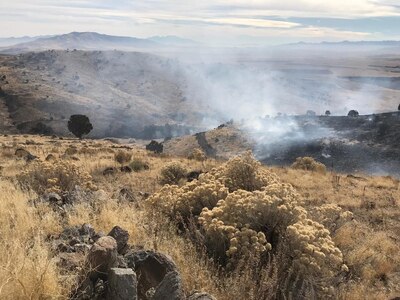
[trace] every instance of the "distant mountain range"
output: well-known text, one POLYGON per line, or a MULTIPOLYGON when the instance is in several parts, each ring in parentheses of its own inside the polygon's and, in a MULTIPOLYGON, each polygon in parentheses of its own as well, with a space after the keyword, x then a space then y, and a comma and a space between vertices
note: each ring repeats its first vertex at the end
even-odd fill
POLYGON ((25 37, 16 37, 0 38, 0 47, 8 47, 16 45, 21 43, 25 43, 34 41, 40 38, 47 38, 52 36, 37 36, 33 37, 27 36, 23 36, 25 37))
POLYGON ((200 44, 194 41, 175 36, 157 36, 145 39, 132 37, 116 36, 101 34, 94 32, 72 32, 67 34, 51 36, 28 37, 16 38, 8 38, 0 39, 0 47, 3 47, 3 52, 15 52, 38 51, 51 49, 60 50, 70 49, 89 50, 111 50, 115 49, 122 50, 129 50, 155 48, 170 47, 189 47, 198 45, 200 44))
MULTIPOLYGON (((49 36, 0 38, 0 52, 5 53, 18 53, 32 51, 40 51, 52 49, 57 50, 75 49, 80 50, 110 50, 135 51, 172 48, 192 48, 206 45, 193 40, 175 36, 155 36, 147 38, 141 38, 109 35, 92 32, 73 32, 66 34, 49 36)), ((281 45, 276 47, 284 49, 314 49, 318 47, 327 50, 334 50, 338 48, 345 49, 351 51, 386 49, 398 49, 400 46, 400 41, 343 41, 339 42, 329 42, 313 43, 303 42, 281 45)))
POLYGON ((283 45, 282 46, 298 47, 319 46, 325 46, 329 47, 333 46, 354 47, 377 47, 381 48, 392 47, 400 47, 400 41, 391 40, 383 41, 349 41, 345 40, 347 41, 333 42, 325 42, 315 43, 301 42, 283 45))

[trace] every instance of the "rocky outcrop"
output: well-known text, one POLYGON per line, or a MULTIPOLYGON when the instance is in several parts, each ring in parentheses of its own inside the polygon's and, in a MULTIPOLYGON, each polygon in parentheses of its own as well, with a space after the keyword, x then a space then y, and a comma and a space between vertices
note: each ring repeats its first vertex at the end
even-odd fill
POLYGON ((128 231, 118 226, 113 227, 111 231, 106 235, 96 232, 90 224, 79 226, 67 228, 60 235, 49 237, 54 252, 60 267, 68 273, 74 272, 79 276, 78 289, 71 294, 71 299, 81 300, 86 299, 123 300, 139 299, 164 300, 182 300, 186 299, 197 300, 216 300, 212 297, 206 298, 192 298, 185 298, 182 281, 178 270, 171 257, 158 252, 140 249, 128 245, 129 237, 128 231))

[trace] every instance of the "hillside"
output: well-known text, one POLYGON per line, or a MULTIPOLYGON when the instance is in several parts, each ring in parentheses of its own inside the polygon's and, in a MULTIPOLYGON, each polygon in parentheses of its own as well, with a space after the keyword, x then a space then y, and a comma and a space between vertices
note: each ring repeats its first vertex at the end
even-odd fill
POLYGON ((187 156, 197 147, 206 151, 205 145, 214 150, 212 157, 227 159, 249 150, 253 150, 258 159, 267 165, 288 166, 292 164, 297 157, 310 156, 322 162, 330 168, 338 172, 344 172, 376 174, 388 174, 400 177, 400 150, 398 146, 400 142, 400 112, 394 112, 354 117, 342 116, 284 116, 272 118, 262 118, 242 123, 233 123, 224 124, 203 134, 203 141, 199 140, 199 135, 183 136, 164 142, 165 153, 187 156))
POLYGON ((136 49, 156 47, 161 47, 162 45, 149 39, 143 39, 131 37, 124 37, 101 34, 93 32, 72 32, 67 34, 44 37, 33 38, 27 41, 14 44, 11 46, 2 50, 6 52, 25 52, 34 51, 78 49, 81 50, 109 50, 120 49, 118 50, 128 49, 132 50, 136 49))
MULTIPOLYGON (((138 274, 147 274, 138 278, 138 293, 143 296, 151 288, 166 293, 179 291, 181 299, 199 299, 190 296, 194 290, 207 292, 220 300, 242 300, 275 299, 295 293, 297 299, 393 299, 400 296, 399 259, 400 243, 399 180, 389 177, 357 176, 333 173, 261 166, 247 154, 228 162, 209 159, 197 161, 171 155, 156 155, 135 144, 117 144, 103 140, 62 139, 27 135, 0 136, 0 233, 5 242, 0 245, 0 276, 4 283, 0 293, 1 299, 38 298, 44 297, 65 299, 75 295, 77 299, 109 295, 115 283, 111 280, 112 272, 98 273, 95 268, 88 271, 86 257, 94 259, 96 251, 112 248, 105 241, 113 242, 118 249, 119 272, 129 265, 138 274), (165 275, 164 268, 174 268, 175 284, 172 290, 158 285, 165 275), (189 176, 189 171, 205 172, 196 180, 189 176), (146 255, 158 255, 156 260, 146 261, 146 255), (174 170, 176 178, 164 170, 174 170), (312 259, 313 265, 302 263, 312 259), (120 166, 132 166, 131 171, 120 166), (140 264, 132 266, 132 259, 140 264)), ((110 262, 110 256, 102 256, 101 266, 110 262)), ((126 292, 130 291, 125 280, 126 292)))
POLYGON ((0 56, 0 75, 6 79, 0 82, 0 100, 7 106, 13 125, 22 132, 33 132, 39 123, 51 128, 54 133, 67 134, 66 121, 71 114, 82 113, 88 115, 94 124, 93 136, 120 136, 139 137, 146 125, 180 124, 183 122, 187 125, 175 131, 190 132, 192 126, 196 126, 202 117, 200 110, 196 103, 187 101, 182 92, 184 79, 179 69, 179 63, 173 60, 143 53, 111 51, 110 52, 52 51, 22 54, 17 56, 0 56))

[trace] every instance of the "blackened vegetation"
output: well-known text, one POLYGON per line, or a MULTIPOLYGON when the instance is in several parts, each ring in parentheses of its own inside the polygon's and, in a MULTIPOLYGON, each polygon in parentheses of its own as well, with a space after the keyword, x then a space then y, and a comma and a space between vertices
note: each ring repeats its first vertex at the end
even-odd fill
POLYGON ((216 151, 208 142, 206 138, 205 132, 202 132, 195 134, 196 139, 199 145, 204 152, 208 157, 215 157, 216 155, 216 151))
POLYGON ((256 149, 257 155, 263 163, 271 165, 290 165, 297 157, 310 156, 326 165, 328 169, 344 172, 365 172, 375 174, 388 174, 400 176, 400 111, 396 112, 370 115, 360 115, 356 117, 342 116, 317 116, 311 119, 303 116, 291 117, 299 126, 296 132, 291 132, 269 144, 267 140, 259 144, 256 149))
POLYGON ((158 142, 154 140, 153 140, 147 145, 146 146, 146 150, 159 154, 163 152, 163 144, 158 142))

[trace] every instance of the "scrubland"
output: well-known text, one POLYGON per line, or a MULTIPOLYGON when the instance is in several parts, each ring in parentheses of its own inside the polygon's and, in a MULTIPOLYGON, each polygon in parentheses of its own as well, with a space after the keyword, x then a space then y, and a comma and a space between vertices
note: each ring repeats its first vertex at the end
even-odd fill
POLYGON ((130 237, 129 244, 162 252, 171 256, 177 265, 182 277, 185 291, 204 290, 218 299, 389 299, 400 296, 400 197, 399 180, 391 177, 371 177, 361 174, 338 174, 325 170, 285 168, 262 166, 248 153, 227 162, 208 159, 197 153, 189 158, 153 154, 134 144, 122 145, 103 140, 82 140, 19 135, 0 137, 0 299, 68 299, 75 288, 78 274, 61 268, 56 252, 51 246, 50 237, 71 226, 89 223, 98 231, 108 232, 113 226, 118 225, 129 231, 130 237), (47 193, 57 193, 65 199, 62 206, 43 200, 47 193), (38 157, 29 162, 15 155, 15 150, 22 148, 38 157), (192 171, 201 171, 199 178, 188 182, 185 175, 192 171), (129 173, 120 171, 121 165, 130 165, 134 171, 129 173), (111 167, 115 170, 104 176, 104 170, 111 167))

